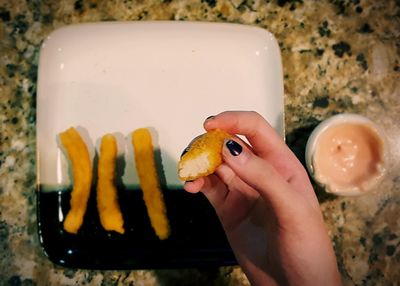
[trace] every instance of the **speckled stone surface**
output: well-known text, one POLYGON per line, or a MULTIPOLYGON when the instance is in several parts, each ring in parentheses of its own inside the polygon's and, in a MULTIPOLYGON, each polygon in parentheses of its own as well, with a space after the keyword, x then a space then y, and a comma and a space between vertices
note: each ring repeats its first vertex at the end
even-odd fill
POLYGON ((68 24, 95 21, 178 20, 230 22, 254 25, 267 29, 275 35, 281 47, 284 72, 287 143, 302 160, 306 138, 318 122, 336 113, 353 112, 367 115, 385 129, 392 152, 388 176, 372 195, 354 198, 336 197, 328 195, 316 187, 331 238, 334 246, 345 285, 398 285, 400 278, 400 147, 400 39, 400 1, 338 0, 311 1, 303 0, 284 1, 236 0, 149 1, 138 0, 90 1, 34 1, 0 0, 0 183, 0 285, 248 285, 248 281, 239 267, 224 267, 212 269, 152 270, 144 271, 94 271, 66 269, 53 265, 42 253, 37 233, 35 195, 35 103, 38 54, 41 43, 52 30, 68 24))

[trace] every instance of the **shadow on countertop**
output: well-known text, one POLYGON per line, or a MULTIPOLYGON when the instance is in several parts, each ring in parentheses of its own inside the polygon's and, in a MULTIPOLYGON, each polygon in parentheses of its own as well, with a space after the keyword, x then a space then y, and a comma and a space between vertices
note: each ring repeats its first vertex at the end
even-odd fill
POLYGON ((226 267, 220 269, 221 268, 214 267, 212 268, 186 269, 170 271, 172 270, 155 270, 154 272, 162 286, 179 286, 190 285, 194 286, 213 285, 217 286, 221 285, 229 285, 229 279, 227 279, 231 273, 231 267, 226 267))
MULTIPOLYGON (((286 135, 286 142, 289 147, 299 160, 303 166, 307 171, 305 160, 305 152, 307 141, 310 135, 314 129, 321 121, 315 120, 309 125, 300 127, 295 129, 291 132, 286 135)), ((336 196, 325 192, 324 188, 315 183, 309 173, 309 177, 311 181, 319 202, 322 203, 333 200, 337 197, 336 196)))

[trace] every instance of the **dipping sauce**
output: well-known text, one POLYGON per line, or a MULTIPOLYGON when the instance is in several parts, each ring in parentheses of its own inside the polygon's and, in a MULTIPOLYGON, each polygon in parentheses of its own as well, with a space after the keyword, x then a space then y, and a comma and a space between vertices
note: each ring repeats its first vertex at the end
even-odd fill
MULTIPOLYGON (((354 195, 363 193, 369 191, 381 178, 385 172, 384 163, 385 156, 384 151, 385 145, 382 137, 372 124, 358 120, 354 121, 350 120, 346 121, 341 122, 332 122, 319 130, 312 140, 314 141, 310 156, 311 160, 313 176, 316 181, 325 187, 328 192, 346 195, 354 195)), ((359 119, 356 114, 355 119, 359 119)))

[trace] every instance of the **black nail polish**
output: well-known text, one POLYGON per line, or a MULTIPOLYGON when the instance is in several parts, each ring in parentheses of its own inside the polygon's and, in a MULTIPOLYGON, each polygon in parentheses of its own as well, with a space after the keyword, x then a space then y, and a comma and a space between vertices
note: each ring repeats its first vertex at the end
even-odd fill
POLYGON ((238 156, 242 151, 242 146, 236 142, 232 140, 228 140, 226 143, 226 145, 228 149, 233 156, 238 156))
POLYGON ((182 158, 190 149, 193 143, 203 135, 203 134, 196 136, 183 151, 180 156, 182 158))
POLYGON ((188 152, 190 147, 186 147, 181 154, 180 157, 181 158, 188 152))

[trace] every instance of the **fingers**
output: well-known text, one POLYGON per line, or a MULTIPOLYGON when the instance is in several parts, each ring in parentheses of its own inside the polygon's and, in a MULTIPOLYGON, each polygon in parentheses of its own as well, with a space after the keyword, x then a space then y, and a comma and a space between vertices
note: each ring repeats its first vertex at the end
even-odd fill
POLYGON ((259 197, 260 197, 258 193, 240 179, 226 164, 222 164, 217 170, 215 174, 207 177, 203 177, 191 182, 187 182, 184 187, 187 192, 196 193, 200 191, 205 195, 214 208, 226 231, 239 223, 252 210, 252 206, 259 197))
POLYGON ((227 111, 207 119, 204 123, 205 130, 209 130, 219 128, 226 131, 231 134, 238 134, 246 136, 252 146, 257 154, 262 157, 269 154, 271 151, 278 152, 287 152, 287 148, 281 138, 264 118, 255 112, 243 111, 227 111))
MULTIPOLYGON (((243 195, 246 199, 247 200, 251 200, 255 199, 259 197, 259 194, 252 188, 241 180, 227 164, 222 164, 216 171, 217 176, 221 179, 221 180, 228 188, 230 192, 237 192, 243 195)), ((230 200, 232 196, 233 195, 229 194, 228 193, 227 200, 230 200)))
POLYGON ((285 180, 290 181, 309 189, 309 180, 303 167, 296 157, 282 139, 265 119, 256 112, 242 111, 227 111, 207 119, 204 124, 205 129, 208 130, 219 128, 229 133, 243 135, 247 138, 253 149, 255 154, 264 159, 269 161, 271 164, 285 180))
POLYGON ((260 196, 257 191, 256 191, 240 179, 228 165, 223 164, 217 169, 216 174, 224 184, 228 190, 223 200, 216 210, 219 217, 224 226, 225 230, 229 230, 236 225, 238 225, 244 218, 248 216, 249 212, 252 211, 255 202, 260 196))
POLYGON ((185 191, 192 193, 196 193, 200 192, 204 184, 205 177, 201 177, 195 180, 191 181, 189 181, 185 182, 184 187, 185 191))
POLYGON ((184 186, 185 190, 192 193, 196 193, 201 191, 207 198, 212 205, 216 209, 217 213, 220 208, 220 206, 224 204, 228 191, 225 185, 217 176, 213 174, 206 177, 202 177, 195 180, 191 182, 186 182, 184 186))
MULTIPOLYGON (((271 204, 272 208, 287 209, 291 209, 302 203, 298 201, 304 199, 304 197, 300 195, 300 192, 295 191, 291 186, 268 161, 257 156, 245 145, 233 140, 228 140, 224 145, 222 153, 225 162, 241 180, 259 193, 266 203, 271 204)), ((312 198, 311 201, 312 205, 315 206, 315 202, 312 198)), ((309 197, 306 199, 310 202, 311 195, 306 195, 309 197)))

